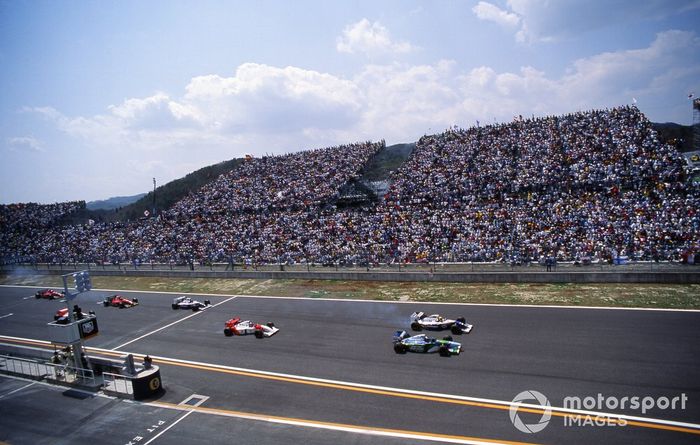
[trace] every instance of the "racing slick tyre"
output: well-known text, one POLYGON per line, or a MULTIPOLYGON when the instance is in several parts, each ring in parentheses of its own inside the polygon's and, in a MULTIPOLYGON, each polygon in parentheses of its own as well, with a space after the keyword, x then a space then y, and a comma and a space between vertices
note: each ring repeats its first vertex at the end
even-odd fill
POLYGON ((422 329, 421 325, 417 322, 412 322, 411 325, 411 329, 415 331, 421 331, 422 329))
POLYGON ((122 309, 126 307, 126 304, 123 302, 122 301, 119 305, 119 308, 122 309))
POLYGON ((233 336, 233 333, 231 329, 229 328, 225 328, 224 331, 224 335, 228 337, 233 336))
POLYGON ((464 317, 460 317, 455 320, 458 322, 462 322, 460 323, 466 324, 466 319, 464 317))
POLYGON ((394 351, 398 354, 404 354, 408 351, 406 351, 406 346, 400 343, 395 343, 394 346, 394 351))
POLYGON ((134 305, 138 304, 139 302, 138 298, 133 298, 132 301, 134 305))
POLYGON ((261 339, 264 337, 263 332, 262 330, 256 330, 254 334, 256 338, 261 339))
POLYGON ((453 337, 451 336, 445 336, 443 339, 443 340, 448 341, 453 341, 453 337))
POLYGON ((174 310, 178 309, 178 304, 172 304, 172 309, 174 310))
POLYGON ((443 357, 448 357, 450 356, 450 352, 447 346, 442 345, 439 349, 439 355, 443 357))
POLYGON ((106 307, 110 306, 109 305, 109 301, 108 300, 104 300, 103 302, 103 306, 106 307))
POLYGON ((40 296, 38 292, 36 295, 35 293, 35 298, 38 299, 40 299, 40 296))
POLYGON ((454 324, 451 328, 451 330, 452 334, 457 335, 463 334, 462 333, 462 329, 455 325, 454 324))
POLYGON ((211 305, 211 304, 210 300, 204 300, 204 304, 207 306, 211 305))
POLYGON ((273 328, 275 327, 274 323, 272 322, 268 322, 267 325, 268 327, 273 328))
POLYGON ((196 305, 194 306, 192 306, 192 311, 195 312, 199 311, 200 309, 200 307, 196 305))

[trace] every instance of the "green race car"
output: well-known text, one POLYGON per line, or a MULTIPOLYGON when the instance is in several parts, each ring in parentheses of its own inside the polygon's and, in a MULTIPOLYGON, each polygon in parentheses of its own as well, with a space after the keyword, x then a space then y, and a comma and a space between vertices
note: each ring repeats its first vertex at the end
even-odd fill
POLYGON ((438 352, 441 356, 448 357, 452 355, 459 355, 461 351, 461 344, 453 341, 451 336, 444 337, 442 340, 431 338, 423 334, 411 336, 405 331, 396 331, 393 338, 394 346, 394 351, 398 354, 405 354, 406 352, 429 353, 438 352))

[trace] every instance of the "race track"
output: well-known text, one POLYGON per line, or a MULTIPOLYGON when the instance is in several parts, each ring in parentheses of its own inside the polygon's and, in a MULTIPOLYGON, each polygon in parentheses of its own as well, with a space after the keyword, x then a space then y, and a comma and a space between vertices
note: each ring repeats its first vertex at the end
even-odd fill
MULTIPOLYGON (((464 443, 697 443, 700 439, 700 327, 700 312, 398 303, 229 296, 195 296, 212 301, 213 307, 199 313, 171 309, 172 294, 133 292, 118 292, 128 298, 139 297, 140 305, 130 309, 104 308, 99 302, 113 291, 90 291, 76 300, 84 310, 96 310, 101 334, 85 342, 89 355, 149 354, 160 367, 166 393, 155 401, 136 403, 0 376, 0 440, 12 444, 77 443, 98 437, 105 444, 151 443, 158 444, 249 442, 258 444, 303 443, 315 444, 426 443, 433 441, 464 443), (409 329, 408 317, 414 310, 465 318, 476 327, 470 335, 455 336, 463 345, 463 354, 447 358, 432 354, 394 354, 390 337, 396 329, 409 329), (614 421, 601 425, 565 425, 567 412, 561 410, 565 397, 598 397, 688 398, 683 409, 616 409, 604 406, 591 411, 628 416, 625 427, 614 421), (529 389, 545 394, 554 410, 549 424, 541 431, 530 435, 516 430, 508 414, 514 396, 529 389), (259 322, 273 321, 281 332, 270 338, 224 337, 223 323, 233 315, 259 322), (194 395, 201 396, 199 407, 179 404, 194 395)), ((63 302, 34 299, 35 287, 0 287, 0 335, 32 341, 48 339, 46 324, 63 302)), ((525 423, 536 423, 542 416, 544 407, 517 413, 525 423)), ((0 343, 19 342, 0 336, 0 343)), ((428 334, 441 338, 449 332, 428 334)))

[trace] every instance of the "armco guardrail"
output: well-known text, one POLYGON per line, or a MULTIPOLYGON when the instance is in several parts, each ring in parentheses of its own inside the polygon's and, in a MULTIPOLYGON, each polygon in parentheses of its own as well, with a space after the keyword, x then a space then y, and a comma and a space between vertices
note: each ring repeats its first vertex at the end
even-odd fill
POLYGON ((250 266, 220 264, 200 265, 145 264, 137 265, 101 265, 81 263, 21 265, 5 266, 0 272, 7 274, 61 274, 67 271, 87 269, 94 276, 131 276, 189 278, 269 279, 400 281, 457 282, 480 283, 661 283, 700 284, 700 266, 663 262, 635 262, 619 265, 602 263, 579 266, 568 263, 559 263, 549 271, 543 266, 537 264, 525 265, 510 265, 502 263, 442 263, 395 265, 329 267, 308 264, 250 266))
POLYGON ((118 374, 103 372, 104 386, 104 391, 108 393, 112 393, 116 395, 129 397, 133 397, 133 387, 132 380, 130 377, 118 374))
POLYGON ((89 386, 95 386, 97 381, 93 371, 89 369, 79 368, 75 368, 65 364, 59 364, 49 363, 41 360, 4 355, 0 355, 0 373, 7 373, 33 379, 42 380, 49 380, 55 382, 78 386, 82 384, 89 386))

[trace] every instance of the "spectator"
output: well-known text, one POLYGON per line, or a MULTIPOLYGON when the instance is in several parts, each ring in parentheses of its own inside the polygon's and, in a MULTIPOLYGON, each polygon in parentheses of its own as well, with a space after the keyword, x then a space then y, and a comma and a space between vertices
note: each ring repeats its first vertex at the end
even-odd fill
POLYGON ((103 261, 115 263, 152 261, 193 266, 193 262, 241 262, 248 266, 270 263, 345 264, 476 261, 503 262, 516 257, 541 263, 551 257, 550 270, 557 260, 612 260, 614 249, 636 260, 677 260, 700 245, 700 190, 686 183, 683 159, 674 148, 660 143, 647 118, 633 106, 533 119, 519 118, 507 124, 449 130, 421 138, 409 159, 392 175, 389 189, 379 204, 353 209, 339 209, 334 204, 344 184, 358 177, 365 163, 383 147, 384 143, 361 143, 249 160, 176 203, 156 219, 123 223, 60 226, 59 221, 85 203, 66 203, 43 207, 33 204, 0 205, 0 255, 31 255, 41 262, 103 261))

